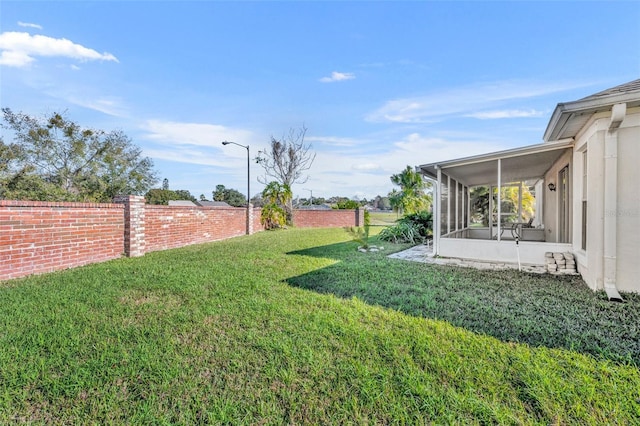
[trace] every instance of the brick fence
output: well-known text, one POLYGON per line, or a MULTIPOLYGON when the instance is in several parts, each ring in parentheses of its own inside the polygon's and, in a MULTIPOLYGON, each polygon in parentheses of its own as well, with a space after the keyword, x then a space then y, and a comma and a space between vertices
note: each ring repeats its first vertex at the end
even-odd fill
MULTIPOLYGON (((225 239, 245 235, 247 230, 247 210, 243 208, 195 207, 146 205, 143 196, 123 196, 114 198, 114 204, 79 203, 61 203, 0 200, 0 281, 33 274, 49 272, 117 258, 123 255, 134 257, 150 252, 225 239)), ((298 227, 326 227, 359 226, 363 225, 363 210, 301 210, 294 212, 294 224, 298 227)), ((250 208, 249 233, 263 231, 260 222, 260 209, 250 208)))
POLYGON ((124 249, 123 234, 124 230, 123 205, 113 204, 71 203, 60 203, 0 200, 0 280, 13 278, 38 273, 43 273, 113 259, 122 256, 124 249))

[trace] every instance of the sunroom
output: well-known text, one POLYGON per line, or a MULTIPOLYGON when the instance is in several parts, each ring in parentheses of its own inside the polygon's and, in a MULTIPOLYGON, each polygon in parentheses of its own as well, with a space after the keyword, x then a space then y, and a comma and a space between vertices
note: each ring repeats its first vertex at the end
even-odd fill
POLYGON ((563 252, 571 250, 571 225, 572 217, 571 168, 573 139, 529 146, 493 153, 418 166, 417 170, 434 183, 433 212, 434 255, 488 262, 519 262, 530 265, 545 265, 545 252, 563 252))

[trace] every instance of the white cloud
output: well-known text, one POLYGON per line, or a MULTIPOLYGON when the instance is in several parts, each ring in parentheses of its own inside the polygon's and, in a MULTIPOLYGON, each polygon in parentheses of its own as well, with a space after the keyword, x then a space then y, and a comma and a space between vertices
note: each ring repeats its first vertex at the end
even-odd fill
POLYGON ((533 82, 513 81, 506 81, 489 84, 484 84, 473 86, 459 87, 422 96, 402 98, 388 101, 381 107, 374 111, 366 117, 367 121, 380 122, 423 123, 437 121, 447 116, 456 115, 468 116, 477 111, 492 109, 505 103, 524 100, 586 86, 587 84, 574 83, 568 84, 541 84, 533 82))
POLYGON ((144 154, 155 160, 163 160, 187 164, 212 166, 219 167, 230 167, 228 159, 216 155, 212 152, 205 152, 205 150, 191 149, 187 149, 183 146, 178 147, 166 147, 144 148, 144 154))
POLYGON ((0 52, 0 65, 10 66, 15 67, 23 67, 29 64, 34 61, 34 58, 30 57, 27 53, 19 51, 6 51, 4 50, 0 52))
POLYGON ((89 97, 65 96, 61 96, 69 102, 86 108, 101 112, 105 114, 117 117, 126 117, 126 109, 123 105, 122 101, 118 98, 104 98, 89 97))
POLYGON ((336 71, 332 72, 330 77, 323 77, 318 81, 325 83, 329 83, 348 80, 355 79, 355 75, 352 73, 347 73, 335 72, 336 71))
POLYGON ((361 171, 371 171, 380 170, 381 168, 380 164, 374 163, 365 163, 361 164, 356 164, 352 166, 352 170, 361 171))
MULTIPOLYGON (((249 145, 253 138, 251 132, 246 130, 229 128, 225 126, 202 123, 191 123, 167 121, 155 120, 149 120, 142 126, 147 133, 144 138, 164 144, 173 145, 189 145, 222 148, 221 142, 226 140, 235 142, 242 145, 249 145)), ((228 150, 230 153, 236 150, 228 150)))
POLYGON ((118 63, 118 59, 113 55, 109 53, 100 53, 94 50, 72 42, 66 39, 58 39, 46 36, 38 35, 33 35, 23 32, 5 32, 0 34, 0 65, 15 67, 25 67, 34 61, 36 57, 66 57, 82 61, 95 60, 113 61, 118 63))
POLYGON ((357 139, 340 137, 325 137, 318 136, 314 137, 306 137, 305 140, 307 142, 316 143, 320 145, 324 145, 344 147, 348 147, 356 145, 360 143, 357 139))
POLYGON ((316 160, 309 171, 310 179, 303 185, 294 185, 294 195, 305 196, 303 188, 312 189, 316 197, 329 197, 334 195, 368 197, 388 194, 394 187, 390 180, 390 175, 401 172, 407 165, 412 166, 506 149, 509 142, 492 137, 488 139, 471 134, 461 134, 441 136, 432 136, 419 133, 410 133, 389 142, 383 152, 367 150, 346 154, 329 151, 318 151, 316 160))
POLYGON ((20 21, 18 21, 18 25, 22 27, 40 29, 38 30, 42 30, 43 28, 41 25, 32 23, 27 23, 20 21))
POLYGON ((542 116, 545 112, 532 109, 530 110, 503 110, 487 111, 471 113, 465 116, 480 119, 493 119, 516 118, 521 118, 538 117, 542 116))

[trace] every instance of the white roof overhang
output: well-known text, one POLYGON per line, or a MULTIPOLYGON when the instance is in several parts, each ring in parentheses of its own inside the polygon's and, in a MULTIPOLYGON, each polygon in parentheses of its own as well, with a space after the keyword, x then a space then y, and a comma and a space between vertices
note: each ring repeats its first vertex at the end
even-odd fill
POLYGON ((565 103, 559 103, 556 107, 545 131, 543 138, 544 142, 567 138, 574 138, 593 115, 599 112, 610 111, 613 105, 619 103, 626 103, 628 108, 640 106, 640 96, 637 90, 593 98, 589 97, 581 100, 565 103))
POLYGON ((573 146, 573 139, 534 145, 475 156, 428 164, 418 166, 417 169, 424 175, 432 179, 437 179, 437 172, 439 168, 442 172, 467 186, 494 185, 498 183, 498 158, 501 163, 501 183, 514 182, 542 178, 549 169, 567 150, 571 150, 573 146))

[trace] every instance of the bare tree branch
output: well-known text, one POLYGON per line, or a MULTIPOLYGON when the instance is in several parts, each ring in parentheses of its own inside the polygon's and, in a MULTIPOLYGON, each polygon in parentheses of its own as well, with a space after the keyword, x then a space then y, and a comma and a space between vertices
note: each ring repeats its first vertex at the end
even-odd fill
MULTIPOLYGON (((259 176, 257 180, 267 186, 272 179, 289 188, 296 183, 303 184, 307 181, 309 176, 303 173, 310 169, 317 155, 311 151, 312 147, 310 143, 305 143, 304 139, 307 131, 307 129, 304 125, 299 129, 290 128, 288 134, 283 135, 281 139, 277 140, 272 135, 270 149, 266 152, 261 151, 255 159, 257 163, 263 167, 265 172, 264 176, 259 176)), ((290 199, 285 206, 287 217, 287 223, 291 220, 293 207, 290 199)))
POLYGON ((310 169, 316 156, 311 150, 313 146, 309 143, 305 143, 304 139, 308 129, 303 125, 300 129, 291 128, 288 133, 279 140, 272 136, 270 149, 266 152, 260 152, 255 161, 265 169, 265 175, 257 178, 261 183, 266 184, 272 179, 290 187, 295 183, 303 184, 308 180, 308 176, 304 176, 304 172, 310 169))

